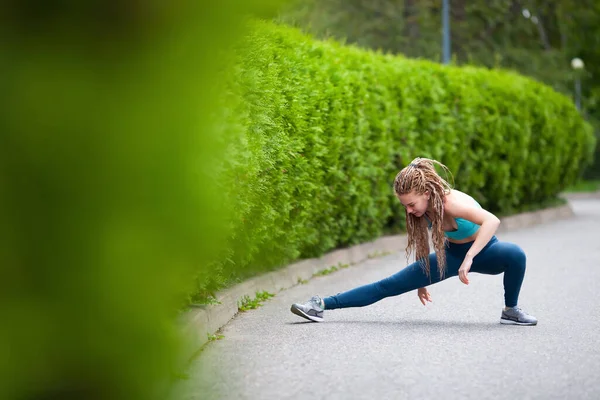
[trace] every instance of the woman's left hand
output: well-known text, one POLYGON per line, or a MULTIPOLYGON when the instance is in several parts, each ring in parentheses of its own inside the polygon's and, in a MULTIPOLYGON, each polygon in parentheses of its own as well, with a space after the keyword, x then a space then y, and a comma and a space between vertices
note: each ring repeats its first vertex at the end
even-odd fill
POLYGON ((465 258, 458 271, 458 275, 461 282, 468 285, 469 281, 467 275, 471 268, 473 260, 470 258, 465 258))

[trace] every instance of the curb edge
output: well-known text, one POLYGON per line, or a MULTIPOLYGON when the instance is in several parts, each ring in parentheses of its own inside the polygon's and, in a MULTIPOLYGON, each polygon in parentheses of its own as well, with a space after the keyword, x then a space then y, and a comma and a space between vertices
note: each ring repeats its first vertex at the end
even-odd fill
MULTIPOLYGON (((381 252, 394 253, 403 251, 407 243, 406 233, 401 235, 383 236, 372 241, 360 244, 347 248, 335 250, 317 258, 303 260, 274 271, 252 278, 233 287, 223 290, 217 294, 217 300, 222 304, 195 307, 179 316, 187 346, 184 356, 187 363, 208 341, 208 335, 213 334, 227 324, 238 312, 238 301, 245 296, 254 297, 257 291, 262 290, 274 293, 296 286, 300 280, 310 280, 316 272, 339 264, 356 264, 367 260, 372 254, 381 252)), ((572 206, 568 203, 563 205, 530 212, 526 212, 501 218, 500 233, 522 229, 559 219, 571 218, 574 214, 572 206)), ((595 195, 600 196, 600 192, 595 195)))

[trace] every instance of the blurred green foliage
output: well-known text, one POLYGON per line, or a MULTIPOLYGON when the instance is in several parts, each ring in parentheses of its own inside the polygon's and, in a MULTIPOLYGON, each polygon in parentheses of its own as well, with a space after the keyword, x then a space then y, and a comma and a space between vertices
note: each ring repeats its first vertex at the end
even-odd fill
POLYGON ((230 93, 240 95, 237 102, 230 102, 230 142, 225 164, 221 172, 222 191, 232 202, 231 236, 229 249, 198 280, 199 298, 223 285, 304 258, 318 256, 329 250, 367 241, 391 230, 403 229, 404 212, 393 194, 392 185, 395 174, 415 156, 436 158, 445 163, 455 175, 456 186, 474 196, 491 211, 506 214, 528 206, 543 204, 576 180, 582 170, 591 160, 594 139, 591 126, 585 122, 570 100, 547 86, 514 73, 473 67, 450 67, 427 61, 418 61, 342 45, 334 41, 318 41, 294 29, 270 23, 257 23, 238 50, 237 68, 230 77, 230 93))
POLYGON ((183 343, 173 323, 188 293, 193 289, 192 278, 220 244, 222 215, 216 206, 210 167, 223 149, 218 137, 217 74, 228 66, 230 47, 244 31, 247 15, 272 16, 278 1, 270 0, 203 2, 185 1, 3 1, 0 16, 0 94, 0 267, 2 272, 0 350, 0 399, 145 399, 164 398, 183 343))

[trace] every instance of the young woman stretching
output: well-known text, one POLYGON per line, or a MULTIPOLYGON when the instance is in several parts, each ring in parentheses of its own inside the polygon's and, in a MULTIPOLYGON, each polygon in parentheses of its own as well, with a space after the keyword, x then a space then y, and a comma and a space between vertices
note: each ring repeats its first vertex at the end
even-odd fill
POLYGON ((517 307, 519 294, 526 268, 526 256, 522 249, 515 244, 499 241, 494 235, 500 223, 498 218, 484 209, 469 195, 452 189, 448 183, 437 174, 434 163, 449 172, 445 166, 437 161, 424 158, 417 158, 395 176, 394 192, 405 208, 408 240, 407 259, 414 250, 417 261, 395 274, 378 282, 362 286, 337 295, 323 298, 315 296, 304 304, 292 304, 291 311, 295 314, 313 321, 323 321, 323 310, 366 306, 391 296, 396 296, 417 289, 418 298, 425 305, 431 298, 426 286, 457 275, 463 284, 469 284, 468 273, 473 272, 492 275, 503 273, 505 307, 502 311, 500 320, 502 324, 536 325, 538 320, 517 307), (429 254, 428 228, 430 229, 435 252, 429 254))

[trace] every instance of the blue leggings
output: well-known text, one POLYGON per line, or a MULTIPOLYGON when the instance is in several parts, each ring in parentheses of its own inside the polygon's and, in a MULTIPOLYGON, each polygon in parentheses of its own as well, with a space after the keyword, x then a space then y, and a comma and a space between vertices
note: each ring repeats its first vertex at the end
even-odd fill
MULTIPOLYGON (((448 278, 458 275, 458 270, 466 254, 473 242, 462 244, 450 243, 446 250, 447 266, 445 276, 441 280, 437 266, 437 258, 435 253, 429 254, 430 270, 430 277, 426 276, 419 264, 415 262, 393 275, 380 281, 362 286, 337 295, 324 298, 325 309, 332 309, 367 306, 390 296, 395 296, 436 283, 448 278)), ((479 273, 493 275, 504 273, 503 279, 505 303, 506 307, 515 307, 517 303, 526 268, 526 255, 520 247, 514 244, 500 241, 494 236, 490 241, 477 255, 473 261, 470 273, 479 273)))

